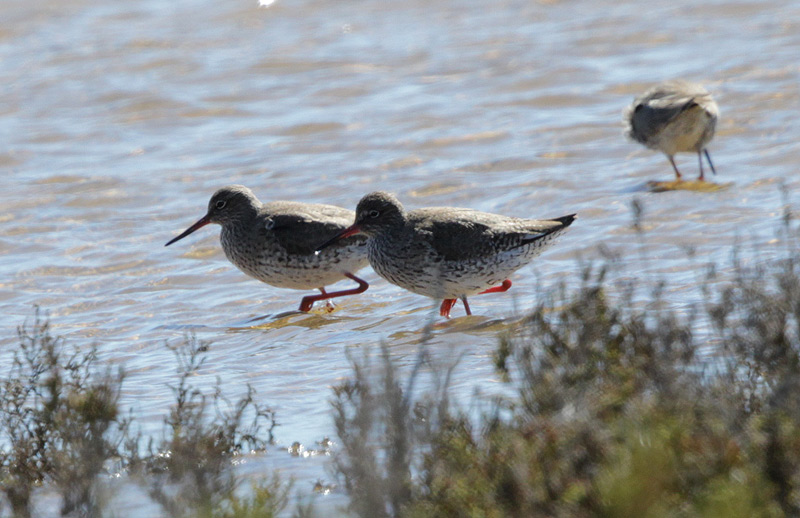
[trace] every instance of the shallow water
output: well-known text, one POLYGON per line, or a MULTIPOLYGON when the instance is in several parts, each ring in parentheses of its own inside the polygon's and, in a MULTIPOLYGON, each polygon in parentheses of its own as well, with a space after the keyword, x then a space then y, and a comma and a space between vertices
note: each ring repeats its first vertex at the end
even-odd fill
MULTIPOLYGON (((444 357, 461 355, 453 390, 463 399, 497 384, 490 361, 497 329, 535 303, 538 291, 575 278, 582 262, 598 258, 601 244, 617 254, 631 277, 664 277, 672 287, 667 299, 679 309, 687 307, 700 264, 726 262, 736 241, 755 246, 766 259, 784 247, 775 237, 783 208, 781 184, 797 199, 800 121, 800 4, 789 0, 648 3, 636 2, 377 2, 278 1, 267 9, 252 2, 172 1, 111 2, 6 0, 0 4, 0 99, 0 168, 6 181, 0 208, 0 346, 7 353, 16 342, 15 327, 31 316, 34 303, 49 311, 56 331, 75 344, 97 343, 102 359, 129 370, 124 404, 133 406, 145 430, 156 430, 170 401, 175 360, 164 344, 191 332, 213 344, 203 379, 219 377, 234 396, 249 382, 279 415, 278 442, 311 444, 334 432, 329 414, 330 388, 349 373, 345 352, 387 341, 393 356, 412 364, 425 326, 437 318, 432 302, 389 285, 367 269, 362 272, 372 286, 365 295, 339 300, 336 313, 266 318, 253 328, 248 319, 295 310, 304 293, 270 287, 244 276, 224 259, 215 229, 206 228, 166 249, 164 243, 203 215, 209 195, 221 185, 241 182, 265 200, 285 199, 353 206, 364 193, 378 189, 393 191, 409 206, 454 205, 519 216, 554 217, 577 211, 579 219, 551 250, 515 276, 511 292, 471 299, 474 318, 465 320, 459 304, 452 321, 436 327, 431 347, 444 357), (645 192, 646 181, 672 179, 665 157, 624 140, 620 119, 623 107, 651 84, 674 76, 702 81, 715 96, 723 114, 710 149, 719 175, 714 181, 733 183, 719 192, 645 192), (642 260, 629 206, 635 197, 645 205, 647 260, 642 260)), ((321 462, 276 454, 264 461, 298 477, 300 490, 326 475, 321 462)), ((696 175, 696 157, 680 154, 678 164, 689 177, 696 175)), ((136 506, 136 496, 122 495, 120 505, 136 506)))

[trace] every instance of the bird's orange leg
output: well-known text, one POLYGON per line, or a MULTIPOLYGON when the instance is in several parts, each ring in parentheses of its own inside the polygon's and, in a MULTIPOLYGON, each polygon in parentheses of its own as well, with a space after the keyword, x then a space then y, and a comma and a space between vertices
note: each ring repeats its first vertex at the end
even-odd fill
POLYGON ((450 318, 450 311, 456 303, 458 299, 444 299, 440 307, 440 315, 446 318, 450 318))
POLYGON ((466 312, 467 315, 471 315, 472 314, 466 296, 462 296, 461 299, 464 305, 466 312))
POLYGON ((672 156, 668 156, 668 158, 676 174, 676 181, 680 181, 682 180, 682 176, 677 167, 672 156))
POLYGON ((369 284, 365 281, 346 271, 344 275, 358 283, 359 287, 351 289, 328 293, 323 288, 319 288, 322 294, 318 295, 310 295, 303 298, 301 302, 299 310, 301 311, 308 312, 316 301, 332 299, 338 297, 362 293, 368 289, 369 284))
POLYGON ((698 150, 698 157, 699 169, 700 173, 698 179, 696 181, 701 182, 705 181, 705 178, 703 165, 702 150, 698 150))

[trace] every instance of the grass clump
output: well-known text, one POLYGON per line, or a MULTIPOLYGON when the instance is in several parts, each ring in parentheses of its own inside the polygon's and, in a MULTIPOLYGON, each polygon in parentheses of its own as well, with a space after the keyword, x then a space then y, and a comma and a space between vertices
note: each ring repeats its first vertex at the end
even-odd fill
POLYGON ((579 287, 565 288, 526 317, 521 328, 502 337, 494 354, 498 375, 513 388, 513 396, 494 399, 478 418, 447 403, 446 386, 437 395, 417 396, 411 388, 418 369, 405 381, 386 352, 375 369, 366 361, 354 362, 354 376, 335 390, 334 411, 342 446, 336 466, 351 499, 351 511, 358 516, 416 517, 433 516, 476 517, 779 517, 800 515, 800 261, 791 259, 749 270, 738 263, 733 283, 707 283, 705 303, 679 313, 663 301, 666 286, 658 285, 642 298, 633 284, 611 282, 605 269, 586 269, 579 287))
POLYGON ((172 517, 249 518, 275 516, 287 506, 289 486, 272 473, 254 481, 244 488, 235 472, 233 460, 246 453, 262 451, 273 440, 274 412, 257 403, 254 391, 248 387, 247 395, 233 402, 224 397, 218 381, 210 395, 194 387, 188 381, 203 368, 207 347, 191 338, 172 348, 178 361, 178 382, 173 388, 175 403, 165 421, 164 438, 158 443, 150 439, 146 455, 140 455, 141 438, 131 433, 131 418, 118 406, 125 372, 104 367, 98 360, 94 347, 84 351, 67 347, 63 340, 52 335, 49 322, 37 309, 33 323, 18 328, 19 346, 12 355, 9 371, 0 381, 0 504, 5 503, 15 518, 27 518, 35 515, 35 492, 44 486, 61 496, 61 516, 88 517, 113 516, 108 496, 113 486, 103 475, 127 473, 132 477, 114 477, 123 483, 138 482, 147 489, 150 499, 172 517))
POLYGON ((62 496, 62 515, 95 516, 99 511, 101 491, 97 476, 104 472, 107 460, 120 457, 120 448, 128 430, 129 420, 120 416, 118 405, 120 389, 124 376, 122 370, 113 371, 99 367, 94 348, 83 352, 76 349, 68 350, 60 339, 52 337, 47 319, 42 317, 37 309, 32 327, 24 325, 18 329, 19 349, 14 352, 9 374, 0 381, 0 432, 4 438, 0 455, 0 488, 15 517, 29 517, 32 512, 32 495, 35 488, 46 483, 54 485, 62 496))
POLYGON ((376 518, 395 516, 411 496, 411 474, 412 409, 389 356, 387 348, 383 346, 381 360, 382 369, 377 385, 371 375, 371 357, 367 354, 362 361, 353 361, 354 378, 341 384, 334 389, 335 398, 333 402, 335 424, 345 455, 336 456, 335 469, 344 476, 345 484, 350 497, 350 508, 359 516, 372 516, 376 518))
POLYGON ((273 430, 276 425, 274 412, 256 402, 254 390, 248 386, 247 394, 234 403, 223 397, 219 378, 210 395, 193 386, 188 381, 199 372, 204 364, 207 345, 192 338, 173 349, 178 365, 178 383, 172 387, 176 402, 165 419, 165 437, 159 444, 149 443, 149 454, 143 463, 143 480, 151 497, 172 517, 244 518, 274 516, 287 505, 289 487, 274 475, 253 482, 248 491, 239 491, 240 480, 232 468, 232 460, 247 452, 262 452, 273 440, 273 430))

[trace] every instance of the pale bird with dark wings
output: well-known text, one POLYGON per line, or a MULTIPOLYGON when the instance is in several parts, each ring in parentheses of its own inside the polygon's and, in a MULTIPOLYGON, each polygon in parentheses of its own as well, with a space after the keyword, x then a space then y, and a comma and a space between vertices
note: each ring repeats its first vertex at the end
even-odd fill
POLYGON ((220 241, 224 252, 229 261, 246 274, 272 286, 302 290, 317 289, 322 293, 303 297, 299 311, 309 311, 314 302, 367 291, 368 283, 353 274, 368 264, 365 236, 352 236, 339 242, 322 253, 315 253, 316 245, 338 234, 352 222, 354 215, 353 211, 332 205, 279 201, 262 204, 249 188, 239 185, 230 185, 217 190, 209 200, 207 214, 164 246, 168 246, 210 223, 221 225, 220 241), (358 284, 357 288, 329 293, 324 287, 349 277, 358 284))

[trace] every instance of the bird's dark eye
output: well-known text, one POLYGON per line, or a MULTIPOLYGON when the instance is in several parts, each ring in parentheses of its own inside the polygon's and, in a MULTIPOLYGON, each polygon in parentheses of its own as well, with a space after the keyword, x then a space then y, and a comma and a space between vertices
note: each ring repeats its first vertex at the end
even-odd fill
POLYGON ((380 216, 380 211, 376 210, 370 210, 368 214, 370 218, 376 218, 380 216))
POLYGON ((227 203, 225 200, 218 200, 215 205, 216 209, 224 209, 227 203))

